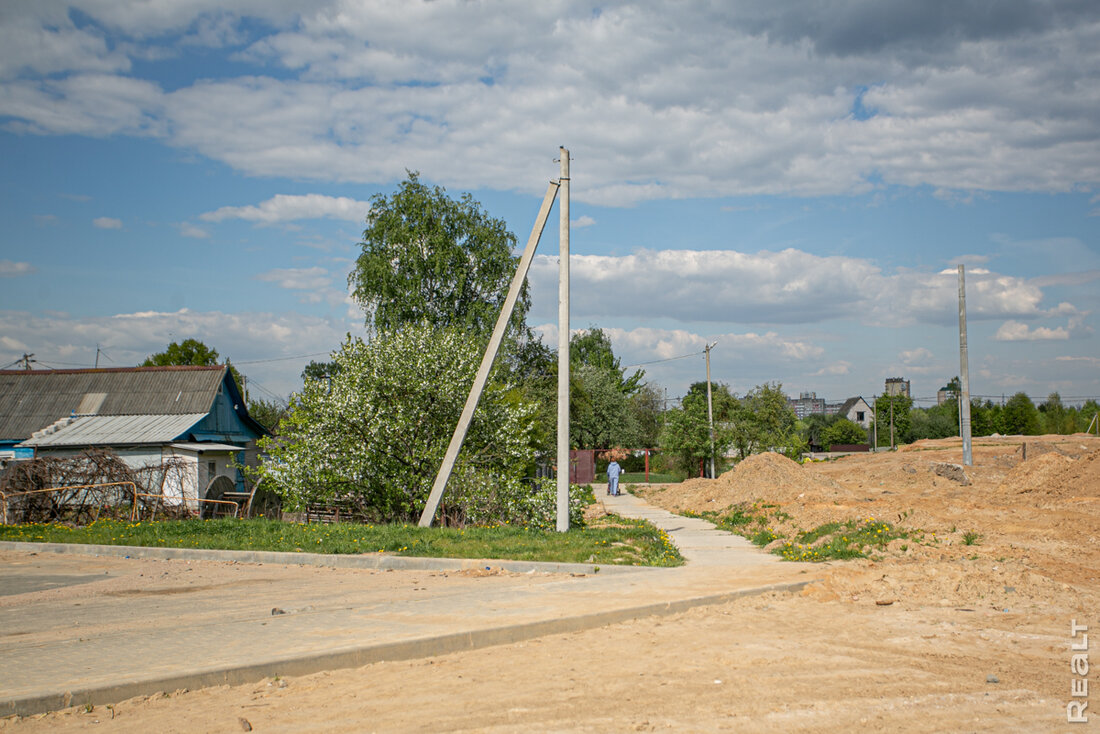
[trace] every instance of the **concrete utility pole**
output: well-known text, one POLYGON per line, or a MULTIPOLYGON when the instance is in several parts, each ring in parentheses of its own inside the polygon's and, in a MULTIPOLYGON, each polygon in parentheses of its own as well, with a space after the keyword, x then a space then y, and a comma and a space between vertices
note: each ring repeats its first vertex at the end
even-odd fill
POLYGON ((710 447, 710 474, 711 478, 716 478, 715 461, 715 437, 713 420, 712 401, 712 394, 710 370, 710 350, 717 344, 717 340, 705 346, 706 361, 707 397, 707 405, 710 447))
POLYGON ((570 155, 567 149, 560 147, 560 176, 561 200, 559 204, 560 219, 559 282, 559 318, 557 448, 557 531, 565 533, 569 528, 570 444, 569 440, 570 368, 570 309, 569 305, 570 287, 569 279, 570 155))
POLYGON ((476 409, 515 306, 517 300, 558 189, 557 182, 550 182, 547 191, 524 252, 521 258, 495 326, 494 330, 448 448, 419 521, 419 527, 430 527, 476 409))
POLYGON ((968 359, 965 293, 965 283, 964 264, 958 264, 959 316, 960 342, 960 433, 962 440, 964 465, 973 466, 972 448, 968 359))
POLYGON ((894 398, 897 396, 891 396, 890 409, 890 432, 891 450, 893 451, 895 448, 894 421, 894 398))

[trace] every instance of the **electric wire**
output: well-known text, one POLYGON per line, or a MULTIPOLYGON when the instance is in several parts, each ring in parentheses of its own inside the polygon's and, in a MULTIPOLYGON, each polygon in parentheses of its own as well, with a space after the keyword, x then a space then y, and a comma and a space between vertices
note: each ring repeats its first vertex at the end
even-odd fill
POLYGON ((674 357, 637 363, 622 366, 621 369, 625 369, 659 363, 673 361, 703 354, 705 353, 704 350, 674 357))

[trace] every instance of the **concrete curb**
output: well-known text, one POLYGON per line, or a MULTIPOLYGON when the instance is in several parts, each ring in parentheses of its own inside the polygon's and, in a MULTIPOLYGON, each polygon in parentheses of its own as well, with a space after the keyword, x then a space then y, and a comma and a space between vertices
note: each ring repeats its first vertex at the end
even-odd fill
MULTIPOLYGON (((509 625, 384 644, 363 646, 311 655, 284 658, 273 657, 268 660, 237 667, 227 666, 195 670, 189 673, 73 690, 62 690, 21 698, 0 700, 0 716, 27 716, 76 706, 109 704, 143 695, 214 686, 247 684, 275 676, 300 676, 328 670, 360 667, 377 662, 416 659, 512 643, 549 635, 581 631, 644 617, 673 615, 701 606, 721 604, 741 598, 775 591, 790 592, 799 591, 815 579, 738 590, 716 594, 586 614, 570 617, 509 625)), ((300 558, 302 554, 280 554, 300 558)), ((19 545, 40 546, 32 543, 19 545)))
POLYGON ((475 569, 492 569, 520 573, 539 573, 608 574, 651 571, 661 567, 610 565, 524 561, 501 559, 472 559, 409 557, 375 553, 358 555, 234 550, 197 549, 30 542, 0 541, 0 549, 21 551, 137 558, 218 561, 228 562, 372 569, 455 571, 475 569))

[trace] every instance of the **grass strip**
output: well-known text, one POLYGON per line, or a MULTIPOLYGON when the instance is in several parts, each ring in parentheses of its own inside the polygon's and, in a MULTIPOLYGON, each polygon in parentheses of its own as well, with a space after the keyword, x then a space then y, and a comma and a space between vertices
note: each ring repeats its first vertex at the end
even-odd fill
POLYGON ((86 526, 75 527, 63 524, 37 524, 0 526, 0 540, 104 545, 351 554, 386 553, 402 556, 457 558, 478 558, 615 565, 678 566, 684 560, 663 531, 644 521, 611 517, 593 526, 573 529, 564 533, 510 526, 455 528, 423 528, 413 525, 311 524, 286 522, 269 519, 232 519, 134 522, 99 520, 86 526))
MULTIPOLYGON (((758 546, 765 547, 785 560, 817 562, 867 557, 873 553, 885 551, 888 544, 894 539, 914 537, 913 532, 873 518, 862 521, 851 519, 844 522, 830 522, 805 531, 791 527, 786 521, 791 519, 787 513, 773 510, 774 506, 741 504, 722 514, 711 511, 700 513, 684 513, 710 521, 720 529, 745 537, 758 546)), ((918 542, 924 535, 918 532, 918 542)))

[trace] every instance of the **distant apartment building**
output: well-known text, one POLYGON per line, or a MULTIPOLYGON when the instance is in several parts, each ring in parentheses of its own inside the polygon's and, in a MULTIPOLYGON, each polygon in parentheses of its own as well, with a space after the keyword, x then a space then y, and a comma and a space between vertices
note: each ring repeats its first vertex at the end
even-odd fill
POLYGON ((885 395, 890 396, 899 396, 911 397, 910 381, 900 377, 892 377, 885 380, 885 395))
POLYGON ((788 398, 788 406, 794 411, 797 418, 802 419, 810 415, 817 414, 826 414, 826 401, 822 398, 818 398, 815 392, 801 392, 798 399, 788 398))

